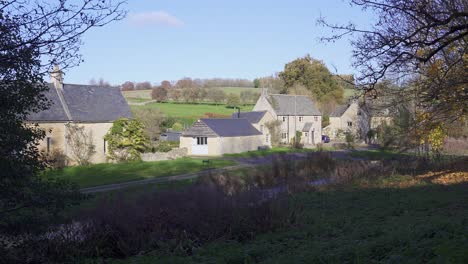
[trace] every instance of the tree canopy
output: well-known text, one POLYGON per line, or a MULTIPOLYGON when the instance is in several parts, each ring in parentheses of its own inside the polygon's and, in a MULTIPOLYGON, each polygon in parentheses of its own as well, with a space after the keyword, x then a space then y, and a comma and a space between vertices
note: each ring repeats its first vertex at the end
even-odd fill
POLYGON ((284 81, 285 91, 288 93, 295 93, 294 88, 298 86, 304 87, 311 95, 317 101, 322 103, 330 101, 334 101, 341 102, 343 98, 343 89, 338 84, 336 80, 322 61, 314 59, 309 55, 306 55, 305 57, 297 59, 285 65, 285 69, 278 76, 284 81))
POLYGON ((28 231, 42 227, 43 221, 56 217, 56 213, 74 197, 73 189, 65 184, 46 181, 39 177, 38 172, 47 165, 41 161, 46 158, 38 151, 37 144, 44 136, 44 132, 34 124, 26 124, 27 115, 46 109, 50 105, 44 94, 48 88, 44 81, 45 74, 56 64, 60 64, 62 69, 78 65, 82 60, 79 50, 81 43, 80 36, 91 28, 105 25, 110 22, 124 17, 125 12, 121 10, 122 2, 106 0, 61 1, 27 0, 0 0, 0 172, 0 228, 2 233, 28 231))
POLYGON ((392 79, 399 82, 406 82, 412 96, 402 96, 401 99, 414 98, 420 110, 429 113, 430 119, 436 121, 447 120, 451 121, 466 117, 468 109, 468 77, 466 73, 468 62, 467 50, 468 46, 468 2, 464 0, 438 1, 425 0, 351 0, 351 4, 372 12, 376 15, 376 21, 368 28, 359 28, 354 23, 344 24, 332 24, 321 18, 318 22, 333 29, 337 33, 331 36, 323 37, 323 41, 333 41, 347 35, 353 35, 351 42, 353 49, 353 64, 359 72, 356 79, 357 86, 366 91, 374 90, 376 84, 383 79, 392 79))

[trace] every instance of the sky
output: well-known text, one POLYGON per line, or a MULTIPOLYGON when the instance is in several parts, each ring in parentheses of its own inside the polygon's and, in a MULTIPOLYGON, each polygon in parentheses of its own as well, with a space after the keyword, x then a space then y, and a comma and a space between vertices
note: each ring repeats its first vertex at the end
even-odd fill
POLYGON ((347 0, 283 0, 279 1, 255 0, 129 0, 125 7, 128 11, 127 18, 87 32, 82 38, 84 45, 80 48, 84 61, 79 66, 66 71, 65 82, 86 84, 92 79, 103 79, 115 85, 128 81, 149 81, 156 84, 164 80, 177 80, 184 77, 199 78, 241 78, 252 79, 259 77, 268 76, 281 71, 286 63, 308 54, 315 58, 323 61, 331 71, 345 74, 354 73, 351 63, 352 49, 347 39, 331 43, 321 43, 318 38, 331 34, 330 30, 317 25, 317 20, 321 15, 334 23, 345 23, 352 21, 363 25, 369 23, 370 17, 358 8, 350 6, 347 0))

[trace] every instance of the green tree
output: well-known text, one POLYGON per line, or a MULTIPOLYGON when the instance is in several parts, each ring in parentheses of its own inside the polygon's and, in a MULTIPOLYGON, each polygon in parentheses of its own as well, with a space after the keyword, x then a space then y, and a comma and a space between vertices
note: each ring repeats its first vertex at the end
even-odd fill
POLYGON ((254 84, 254 88, 259 88, 260 86, 260 81, 257 77, 256 80, 255 78, 253 82, 254 84))
MULTIPOLYGON (((40 174, 47 164, 41 161, 42 156, 37 147, 45 134, 37 125, 25 123, 29 114, 48 108, 49 104, 45 96, 48 88, 44 80, 45 74, 56 64, 61 64, 63 68, 77 65, 81 60, 79 49, 81 45, 80 36, 91 28, 102 26, 114 20, 123 18, 125 13, 120 8, 121 2, 105 0, 67 1, 25 0, 21 1, 0 1, 0 172, 0 233, 4 234, 36 231, 40 232, 47 228, 47 225, 57 220, 63 208, 79 200, 80 196, 76 187, 62 182, 45 180, 40 174)), ((6 255, 0 253, 4 262, 25 263, 22 259, 9 260, 6 255)))
POLYGON ((294 87, 299 85, 305 87, 310 93, 312 97, 320 103, 331 101, 341 102, 343 99, 343 90, 338 84, 336 80, 322 61, 311 58, 309 54, 304 57, 297 59, 285 65, 284 71, 279 74, 279 77, 284 81, 285 87, 285 92, 290 93, 294 93, 293 88, 294 87))
POLYGON ((104 139, 108 142, 109 158, 116 161, 121 162, 127 161, 140 160, 140 154, 146 150, 149 144, 148 138, 145 132, 144 126, 142 122, 136 119, 131 120, 126 118, 122 118, 115 121, 109 132, 105 135, 104 139))
POLYGON ((239 106, 240 104, 240 99, 239 95, 233 94, 229 94, 227 97, 227 101, 226 103, 228 107, 232 107, 239 106))

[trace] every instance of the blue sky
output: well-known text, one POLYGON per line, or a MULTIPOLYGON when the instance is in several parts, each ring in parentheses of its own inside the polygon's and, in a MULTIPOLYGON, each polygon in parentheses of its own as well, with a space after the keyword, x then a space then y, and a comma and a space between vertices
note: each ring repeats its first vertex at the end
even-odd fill
POLYGON ((320 15, 327 17, 332 22, 342 22, 355 21, 359 24, 368 24, 369 17, 359 9, 349 5, 347 1, 339 0, 316 1, 296 0, 281 1, 251 0, 222 1, 218 0, 129 0, 126 6, 129 12, 126 19, 87 32, 83 38, 84 44, 81 49, 85 62, 79 66, 66 71, 65 83, 88 83, 90 79, 102 78, 112 84, 120 84, 126 81, 148 81, 155 83, 165 80, 176 80, 183 77, 202 78, 220 77, 227 78, 253 78, 270 75, 283 69, 284 64, 294 59, 308 54, 325 62, 332 71, 332 66, 337 67, 339 73, 354 73, 351 64, 351 48, 346 39, 335 43, 320 43, 318 38, 331 32, 315 24, 320 15))

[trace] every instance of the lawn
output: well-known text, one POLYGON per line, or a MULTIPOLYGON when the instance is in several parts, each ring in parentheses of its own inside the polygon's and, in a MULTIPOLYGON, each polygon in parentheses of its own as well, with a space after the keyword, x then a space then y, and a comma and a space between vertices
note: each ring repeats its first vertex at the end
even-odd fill
POLYGON ((240 153, 231 154, 227 154, 223 155, 226 157, 235 158, 241 158, 258 157, 270 155, 275 154, 297 153, 304 152, 310 152, 317 151, 314 149, 294 149, 287 147, 273 147, 273 148, 266 150, 261 150, 251 151, 240 153))
MULTIPOLYGON (((190 125, 199 118, 204 117, 208 113, 213 113, 230 117, 237 110, 232 108, 228 108, 224 105, 202 104, 193 104, 171 103, 152 103, 142 106, 131 106, 132 109, 154 108, 158 109, 167 115, 178 119, 185 123, 190 125)), ((241 106, 241 111, 251 111, 253 107, 252 105, 241 106)))
MULTIPOLYGON (((44 177, 65 179, 78 184, 82 188, 117 183, 160 177, 170 176, 196 172, 208 169, 207 165, 203 164, 202 159, 188 158, 183 158, 175 160, 152 162, 135 162, 115 164, 97 164, 86 166, 82 166, 68 167, 62 170, 52 170, 45 172, 44 177)), ((212 159, 208 168, 220 168, 237 164, 233 161, 217 159, 212 159)))
POLYGON ((217 241, 194 249, 193 253, 189 255, 177 254, 173 255, 158 251, 124 260, 117 260, 108 263, 286 263, 468 263, 468 252, 466 248, 468 241, 467 231, 468 215, 468 185, 466 172, 459 172, 457 178, 442 184, 430 180, 436 175, 429 173, 420 177, 402 176, 394 176, 383 179, 363 180, 344 186, 333 186, 296 194, 289 199, 291 204, 301 209, 293 225, 276 231, 257 236, 251 240, 241 242, 233 241, 217 241), (455 183, 464 177, 465 182, 455 183))

